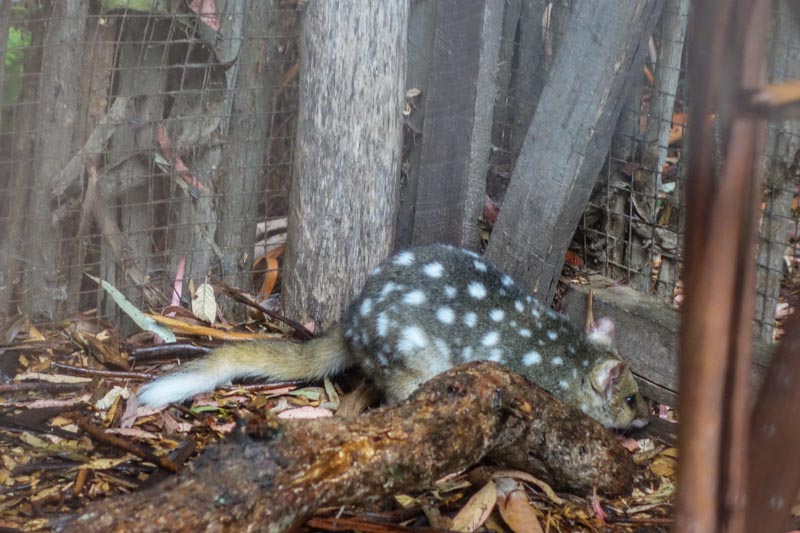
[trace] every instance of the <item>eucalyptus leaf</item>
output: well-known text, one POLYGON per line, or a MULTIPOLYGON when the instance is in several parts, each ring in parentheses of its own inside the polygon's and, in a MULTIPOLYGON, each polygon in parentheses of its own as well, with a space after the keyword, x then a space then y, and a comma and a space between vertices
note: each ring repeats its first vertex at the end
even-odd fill
POLYGON ((142 330, 149 331, 161 337, 164 342, 176 342, 175 335, 167 328, 159 324, 153 319, 147 316, 143 313, 126 298, 121 292, 108 282, 99 278, 87 274, 87 276, 94 280, 106 291, 125 314, 139 326, 142 330))

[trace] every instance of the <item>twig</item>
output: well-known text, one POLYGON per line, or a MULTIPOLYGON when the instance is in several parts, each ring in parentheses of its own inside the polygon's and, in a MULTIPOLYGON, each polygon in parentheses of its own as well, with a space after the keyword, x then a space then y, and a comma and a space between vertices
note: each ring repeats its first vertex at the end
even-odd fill
POLYGON ((242 296, 239 291, 231 287, 220 280, 216 279, 212 282, 220 288, 233 299, 238 302, 256 309, 273 319, 277 320, 293 328, 304 340, 315 339, 315 334, 299 323, 291 319, 289 319, 267 308, 256 302, 242 296))
POLYGON ((34 390, 38 391, 53 392, 59 392, 79 390, 91 384, 89 383, 56 383, 36 381, 37 382, 32 382, 5 384, 0 384, 0 393, 7 392, 17 392, 34 390))
POLYGON ((309 527, 326 531, 362 531, 368 533, 417 532, 444 532, 448 530, 412 527, 371 521, 359 518, 312 518, 305 523, 309 527))
POLYGON ((196 345, 192 343, 181 342, 179 343, 171 343, 159 345, 136 348, 129 351, 130 356, 138 363, 149 361, 173 358, 177 356, 186 357, 186 356, 199 357, 210 352, 211 348, 196 345))
POLYGON ((80 176, 84 158, 87 154, 103 153, 105 144, 125 118, 129 101, 128 97, 117 97, 114 103, 106 114, 101 118, 96 127, 92 132, 83 146, 50 182, 51 196, 56 197, 61 196, 74 181, 80 176))
POLYGON ((82 416, 76 416, 75 419, 78 426, 92 438, 101 443, 114 447, 143 459, 154 464, 163 469, 172 472, 178 472, 180 467, 168 459, 157 455, 134 444, 127 440, 108 434, 102 429, 92 424, 82 416))
POLYGON ((151 379, 153 375, 143 372, 116 371, 85 368, 68 365, 62 363, 52 362, 50 367, 68 371, 74 374, 109 378, 116 379, 122 379, 147 380, 151 379))
POLYGON ((299 64, 295 63, 286 73, 280 81, 276 90, 273 96, 273 99, 277 100, 280 95, 288 88, 290 83, 296 78, 299 72, 299 64))

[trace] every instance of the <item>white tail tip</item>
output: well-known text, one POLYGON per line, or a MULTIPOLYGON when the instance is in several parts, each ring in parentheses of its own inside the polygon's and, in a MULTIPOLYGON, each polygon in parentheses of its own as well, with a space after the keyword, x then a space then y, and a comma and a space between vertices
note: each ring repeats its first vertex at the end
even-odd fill
POLYGON ((144 385, 137 393, 139 403, 154 408, 162 407, 173 402, 180 402, 200 393, 213 391, 220 384, 216 378, 190 372, 178 372, 157 379, 144 385))

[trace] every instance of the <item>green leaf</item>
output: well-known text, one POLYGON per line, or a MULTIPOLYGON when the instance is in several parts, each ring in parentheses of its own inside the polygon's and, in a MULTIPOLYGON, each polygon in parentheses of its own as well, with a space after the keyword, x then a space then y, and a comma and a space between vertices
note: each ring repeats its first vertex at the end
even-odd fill
POLYGON ((176 339, 171 330, 159 324, 151 318, 145 315, 124 296, 121 292, 108 282, 87 274, 87 276, 96 282, 106 291, 125 314, 130 318, 143 330, 152 332, 162 338, 164 342, 176 342, 176 339))

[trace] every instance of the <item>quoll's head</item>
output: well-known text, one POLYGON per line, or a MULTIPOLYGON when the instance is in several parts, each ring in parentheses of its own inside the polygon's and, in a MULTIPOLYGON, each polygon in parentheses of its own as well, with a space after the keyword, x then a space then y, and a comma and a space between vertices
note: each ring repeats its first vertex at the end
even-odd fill
POLYGON ((622 430, 645 427, 649 421, 649 405, 640 393, 636 380, 628 364, 620 359, 615 347, 614 324, 609 318, 600 318, 597 323, 592 324, 587 332, 586 340, 593 348, 601 353, 599 361, 582 380, 578 400, 581 410, 608 428, 622 430))

